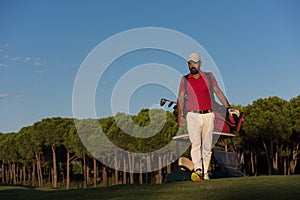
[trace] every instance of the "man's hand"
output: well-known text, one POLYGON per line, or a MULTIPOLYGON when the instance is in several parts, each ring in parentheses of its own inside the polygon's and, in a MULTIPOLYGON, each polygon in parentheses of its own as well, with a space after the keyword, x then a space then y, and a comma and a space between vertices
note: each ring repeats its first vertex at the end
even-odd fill
POLYGON ((223 105, 228 109, 230 108, 230 105, 227 99, 224 94, 218 86, 219 85, 216 85, 212 88, 214 88, 214 91, 216 95, 223 105))
POLYGON ((177 103, 177 108, 178 112, 177 121, 179 125, 179 126, 183 126, 183 120, 184 122, 182 115, 182 110, 184 102, 184 93, 185 92, 181 91, 180 90, 179 95, 177 103))
POLYGON ((177 121, 179 126, 182 127, 183 127, 187 124, 186 123, 185 117, 184 119, 181 115, 179 118, 178 116, 178 121, 177 121))

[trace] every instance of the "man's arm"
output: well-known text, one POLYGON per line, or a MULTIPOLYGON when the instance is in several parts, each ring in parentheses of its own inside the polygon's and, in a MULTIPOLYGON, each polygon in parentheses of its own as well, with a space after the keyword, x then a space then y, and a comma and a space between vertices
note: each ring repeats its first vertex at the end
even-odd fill
POLYGON ((177 115, 178 119, 177 117, 178 121, 178 123, 181 127, 183 121, 182 116, 182 112, 184 101, 184 91, 180 91, 179 94, 178 98, 177 103, 178 117, 177 115))
POLYGON ((230 105, 227 99, 222 91, 218 86, 219 85, 215 85, 213 88, 216 95, 221 102, 226 108, 230 108, 230 105))

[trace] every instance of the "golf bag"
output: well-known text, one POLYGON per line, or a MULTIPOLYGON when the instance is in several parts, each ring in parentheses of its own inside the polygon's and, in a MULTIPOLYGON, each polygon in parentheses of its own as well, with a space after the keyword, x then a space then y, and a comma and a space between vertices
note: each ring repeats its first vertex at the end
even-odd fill
POLYGON ((233 132, 239 133, 241 130, 242 124, 244 120, 245 116, 245 114, 244 113, 240 113, 240 111, 235 109, 226 109, 225 106, 221 105, 216 102, 214 102, 213 111, 215 115, 214 125, 214 129, 217 131, 225 133, 235 133, 233 132))
POLYGON ((193 166, 192 161, 191 162, 188 158, 182 157, 180 157, 175 165, 174 170, 170 173, 166 174, 165 178, 164 179, 164 183, 178 182, 187 181, 191 181, 191 177, 190 179, 193 170, 193 166))

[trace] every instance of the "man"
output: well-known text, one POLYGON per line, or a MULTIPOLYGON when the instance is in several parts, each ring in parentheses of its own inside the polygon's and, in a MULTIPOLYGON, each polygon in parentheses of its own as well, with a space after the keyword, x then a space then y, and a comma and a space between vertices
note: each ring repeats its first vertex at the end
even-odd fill
MULTIPOLYGON (((210 84, 204 72, 199 69, 202 65, 200 56, 196 53, 192 53, 188 58, 188 65, 190 72, 187 79, 186 86, 184 85, 185 77, 182 77, 179 90, 178 105, 178 122, 181 127, 184 123, 183 118, 186 117, 186 120, 189 137, 192 144, 191 151, 191 156, 195 173, 193 173, 191 177, 193 181, 201 181, 201 175, 203 175, 205 180, 209 179, 207 171, 210 163, 212 151, 212 135, 214 128, 214 114, 212 110, 212 103, 210 91, 210 84), (186 115, 185 117, 183 111, 184 106, 186 111, 186 115)), ((224 94, 220 89, 215 78, 212 73, 208 73, 211 77, 214 92, 223 105, 228 109, 230 106, 224 94)))

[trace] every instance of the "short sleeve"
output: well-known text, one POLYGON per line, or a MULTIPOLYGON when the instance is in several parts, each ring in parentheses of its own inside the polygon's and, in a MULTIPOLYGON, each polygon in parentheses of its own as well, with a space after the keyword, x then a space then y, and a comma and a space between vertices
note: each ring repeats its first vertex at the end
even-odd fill
POLYGON ((217 86, 217 81, 214 76, 213 73, 210 73, 210 75, 212 79, 213 86, 217 86))
POLYGON ((179 91, 185 91, 184 84, 184 77, 182 77, 181 80, 180 84, 179 91))

